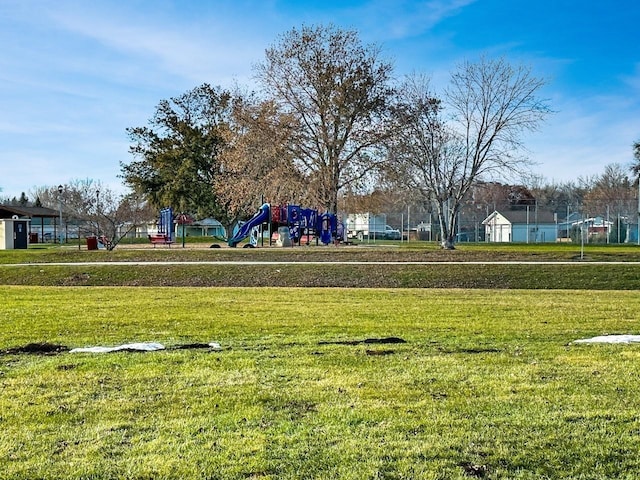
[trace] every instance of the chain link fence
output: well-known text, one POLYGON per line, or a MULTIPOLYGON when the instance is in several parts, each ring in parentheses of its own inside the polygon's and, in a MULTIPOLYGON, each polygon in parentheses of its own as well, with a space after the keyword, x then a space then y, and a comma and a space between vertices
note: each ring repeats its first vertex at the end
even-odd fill
MULTIPOLYGON (((599 244, 639 244, 640 232, 637 207, 629 202, 615 202, 599 205, 546 205, 542 204, 524 205, 502 205, 467 202, 457 216, 456 243, 473 242, 551 243, 556 242, 581 242, 599 244)), ((403 231, 403 239, 430 241, 441 241, 440 226, 435 212, 417 205, 406 205, 399 209, 387 213, 387 223, 403 231)))

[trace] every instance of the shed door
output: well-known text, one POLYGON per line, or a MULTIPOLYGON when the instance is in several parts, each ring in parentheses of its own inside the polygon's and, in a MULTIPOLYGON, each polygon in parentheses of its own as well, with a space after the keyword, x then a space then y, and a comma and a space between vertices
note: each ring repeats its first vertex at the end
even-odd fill
POLYGON ((14 249, 27 249, 28 241, 27 222, 14 220, 13 222, 14 238, 14 249))

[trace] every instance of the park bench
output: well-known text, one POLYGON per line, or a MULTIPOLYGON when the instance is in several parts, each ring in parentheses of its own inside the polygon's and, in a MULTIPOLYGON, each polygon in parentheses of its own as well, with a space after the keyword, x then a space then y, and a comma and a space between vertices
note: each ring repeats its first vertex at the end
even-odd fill
POLYGON ((151 233, 148 237, 151 243, 152 243, 154 247, 154 249, 157 244, 162 244, 167 245, 170 247, 172 243, 174 243, 169 236, 170 235, 164 234, 155 234, 151 235, 151 233))

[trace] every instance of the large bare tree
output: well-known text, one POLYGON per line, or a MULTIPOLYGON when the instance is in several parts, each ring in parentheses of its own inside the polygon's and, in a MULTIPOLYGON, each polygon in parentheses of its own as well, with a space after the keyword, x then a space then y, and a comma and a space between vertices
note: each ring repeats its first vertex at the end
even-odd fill
POLYGON ((234 106, 227 147, 220 157, 221 167, 213 182, 213 187, 219 201, 227 213, 225 217, 229 220, 228 229, 238 220, 249 216, 254 213, 260 199, 272 203, 284 203, 294 201, 306 201, 305 196, 307 192, 302 177, 294 164, 289 151, 286 146, 291 128, 288 117, 280 114, 272 102, 255 102, 247 95, 243 101, 238 101, 234 106))
POLYGON ((533 76, 528 68, 521 66, 514 67, 503 59, 494 60, 482 59, 477 63, 463 62, 451 76, 451 83, 440 100, 430 91, 428 79, 420 76, 410 77, 401 89, 396 114, 402 132, 390 148, 392 163, 398 173, 433 204, 439 219, 443 248, 454 248, 457 218, 465 196, 476 181, 524 172, 529 164, 522 155, 522 139, 525 132, 535 130, 549 111, 548 106, 537 96, 545 81, 533 76))
POLYGON ((363 45, 356 31, 344 30, 331 26, 305 26, 300 29, 293 29, 281 36, 276 44, 266 50, 266 60, 256 67, 256 77, 261 82, 268 97, 272 98, 282 113, 289 115, 294 120, 287 145, 312 189, 316 192, 318 202, 329 211, 336 212, 338 193, 341 189, 353 186, 364 179, 377 168, 382 158, 377 149, 386 134, 385 115, 392 90, 389 85, 393 65, 380 58, 380 48, 374 45, 363 45))

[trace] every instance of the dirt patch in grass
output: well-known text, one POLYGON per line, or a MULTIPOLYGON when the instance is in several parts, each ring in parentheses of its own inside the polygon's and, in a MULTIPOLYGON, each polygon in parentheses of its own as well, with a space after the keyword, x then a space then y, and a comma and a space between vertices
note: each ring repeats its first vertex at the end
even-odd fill
POLYGON ((49 343, 43 342, 45 343, 30 343, 23 346, 14 347, 0 352, 3 354, 29 354, 52 355, 58 354, 69 351, 69 347, 62 345, 49 343))
POLYGON ((385 337, 383 338, 369 338, 362 340, 336 341, 320 341, 319 344, 322 345, 349 345, 372 344, 398 344, 407 343, 404 339, 397 337, 385 337))
POLYGON ((485 465, 481 465, 475 464, 471 462, 464 462, 459 465, 463 468, 466 475, 470 477, 477 478, 486 478, 489 473, 489 468, 485 465))
MULTIPOLYGON (((68 352, 71 350, 68 346, 57 344, 44 342, 40 343, 31 343, 21 346, 14 347, 1 351, 0 354, 9 355, 27 354, 46 355, 55 355, 68 352)), ((206 349, 212 351, 217 351, 220 349, 215 346, 207 343, 190 343, 188 344, 182 344, 169 347, 168 350, 199 349, 206 349)), ((139 350, 133 349, 121 349, 117 351, 144 353, 139 350)), ((70 368, 75 368, 75 366, 71 366, 70 368)), ((60 368, 65 368, 65 365, 60 368)))
POLYGON ((500 353, 501 350, 494 348, 485 348, 479 347, 477 348, 470 348, 450 349, 446 349, 440 350, 444 353, 451 354, 461 353, 466 354, 472 354, 495 353, 500 353))

